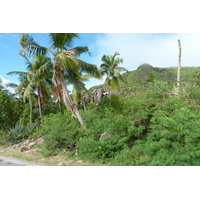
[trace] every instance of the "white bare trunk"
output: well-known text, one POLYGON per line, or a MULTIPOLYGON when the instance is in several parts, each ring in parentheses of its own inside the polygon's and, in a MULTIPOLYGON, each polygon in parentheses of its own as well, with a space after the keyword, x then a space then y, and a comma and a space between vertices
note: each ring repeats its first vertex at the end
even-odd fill
POLYGON ((179 92, 180 82, 180 76, 181 62, 181 43, 179 39, 178 42, 179 52, 178 61, 178 65, 177 78, 177 86, 179 92))

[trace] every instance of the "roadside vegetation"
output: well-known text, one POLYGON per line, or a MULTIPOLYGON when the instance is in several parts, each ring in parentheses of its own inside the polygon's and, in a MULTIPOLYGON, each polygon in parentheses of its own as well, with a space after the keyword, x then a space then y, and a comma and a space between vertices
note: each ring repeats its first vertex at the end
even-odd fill
POLYGON ((177 67, 158 68, 149 64, 143 64, 133 71, 127 71, 123 66, 123 60, 117 52, 112 55, 102 55, 102 64, 98 67, 94 64, 87 63, 79 59, 80 54, 89 52, 88 47, 73 47, 73 40, 79 38, 77 34, 53 33, 49 35, 50 43, 49 47, 41 47, 29 34, 22 34, 20 40, 21 49, 20 54, 24 59, 27 65, 27 72, 15 71, 9 73, 11 75, 19 75, 20 85, 10 84, 5 86, 0 82, 0 145, 10 146, 24 141, 28 139, 36 140, 43 137, 43 143, 37 146, 39 155, 44 158, 51 158, 55 156, 63 156, 67 159, 73 160, 84 160, 84 165, 106 165, 159 166, 178 166, 200 165, 200 67, 181 67, 180 85, 177 91, 177 67), (101 78, 105 76, 105 83, 91 88, 87 90, 84 82, 92 78, 101 78), (15 87, 15 95, 9 92, 8 87, 15 87), (73 86, 72 94, 67 89, 69 85, 73 86))

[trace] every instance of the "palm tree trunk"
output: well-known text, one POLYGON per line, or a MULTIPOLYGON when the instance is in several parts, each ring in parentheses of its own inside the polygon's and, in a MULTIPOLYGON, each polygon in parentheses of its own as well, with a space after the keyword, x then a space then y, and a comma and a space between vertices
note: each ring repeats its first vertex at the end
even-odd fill
POLYGON ((87 109, 85 104, 84 97, 83 98, 81 94, 81 96, 82 104, 85 112, 87 109))
POLYGON ((39 95, 38 97, 38 101, 39 111, 41 119, 42 119, 42 115, 41 106, 39 95))
POLYGON ((42 119, 42 112, 41 108, 40 95, 40 88, 37 88, 38 92, 38 101, 39 111, 41 119, 42 119))
POLYGON ((64 104, 68 107, 69 111, 76 117, 81 125, 85 128, 83 119, 82 118, 75 104, 72 100, 69 94, 65 84, 63 76, 61 75, 60 79, 61 81, 62 89, 63 93, 62 97, 63 95, 63 100, 64 104))
POLYGON ((29 97, 30 111, 30 127, 32 124, 32 102, 31 97, 29 97))

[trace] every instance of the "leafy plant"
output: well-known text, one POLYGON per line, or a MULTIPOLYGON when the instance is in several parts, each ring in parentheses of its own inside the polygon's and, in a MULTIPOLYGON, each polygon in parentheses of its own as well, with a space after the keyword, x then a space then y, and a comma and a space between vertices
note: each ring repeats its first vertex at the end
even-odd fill
POLYGON ((17 125, 16 124, 15 128, 11 129, 9 133, 8 138, 7 138, 9 142, 17 143, 22 141, 26 139, 30 136, 31 136, 35 128, 35 125, 34 124, 30 125, 26 125, 28 126, 21 124, 17 125))
POLYGON ((41 125, 40 129, 33 135, 39 137, 43 136, 44 141, 42 145, 39 147, 41 147, 41 151, 44 156, 49 156, 57 154, 62 151, 74 150, 76 144, 76 140, 78 136, 79 138, 82 131, 82 130, 79 124, 75 119, 71 117, 69 113, 64 114, 66 115, 62 115, 60 113, 56 114, 51 114, 47 116, 43 119, 43 123, 41 125))

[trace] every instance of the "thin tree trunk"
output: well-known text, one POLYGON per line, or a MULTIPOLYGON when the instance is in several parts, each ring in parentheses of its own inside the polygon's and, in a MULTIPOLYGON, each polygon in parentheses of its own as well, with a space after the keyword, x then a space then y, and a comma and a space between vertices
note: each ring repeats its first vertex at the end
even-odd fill
POLYGON ((38 98, 39 111, 41 119, 42 119, 42 115, 41 106, 39 95, 38 98))
POLYGON ((83 119, 82 118, 75 104, 72 100, 68 92, 65 84, 64 79, 61 74, 60 80, 61 78, 61 82, 63 94, 62 97, 63 95, 63 100, 64 104, 68 107, 69 111, 76 117, 77 117, 78 120, 81 125, 85 128, 83 119))
POLYGON ((61 103, 58 99, 58 105, 61 112, 62 113, 61 103))
POLYGON ((40 88, 36 88, 38 89, 38 101, 39 111, 41 119, 42 119, 42 112, 41 108, 40 95, 40 88))
POLYGON ((81 96, 82 104, 85 112, 87 110, 86 107, 84 99, 84 96, 83 98, 81 94, 81 96))
POLYGON ((179 39, 178 42, 179 52, 178 61, 178 65, 177 78, 177 85, 178 91, 179 93, 180 83, 180 76, 181 62, 181 43, 179 39))
POLYGON ((32 102, 31 97, 29 97, 30 111, 30 127, 32 124, 32 102))

